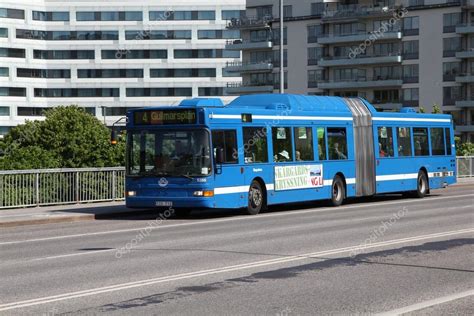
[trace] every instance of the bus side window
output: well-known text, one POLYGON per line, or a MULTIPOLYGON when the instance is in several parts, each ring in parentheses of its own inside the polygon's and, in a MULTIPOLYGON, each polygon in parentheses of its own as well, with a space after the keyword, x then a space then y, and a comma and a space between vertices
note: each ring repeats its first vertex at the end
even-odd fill
POLYGON ((445 155, 445 143, 443 128, 432 128, 430 129, 431 137, 431 141, 432 155, 437 156, 441 155, 445 155))
POLYGON ((294 127, 294 139, 296 151, 295 154, 295 161, 314 161, 313 139, 312 132, 312 128, 308 127, 294 127))
POLYGON ((411 143, 410 128, 406 127, 398 127, 397 130, 398 155, 400 157, 410 156, 412 155, 411 150, 411 143))
POLYGON ((346 128, 327 128, 328 137, 329 151, 329 160, 347 160, 347 145, 346 128))
POLYGON ((284 162, 293 161, 292 139, 291 136, 291 128, 287 127, 272 127, 272 131, 273 153, 274 154, 273 161, 276 162, 284 162))
POLYGON ((429 154, 428 130, 427 128, 413 128, 413 134, 415 150, 415 156, 428 156, 429 154))
POLYGON ((325 160, 327 159, 326 154, 326 147, 325 132, 325 128, 323 127, 319 127, 317 128, 318 148, 318 153, 319 159, 320 161, 325 160))
POLYGON ((379 152, 379 156, 380 158, 387 157, 393 157, 394 155, 393 133, 392 127, 378 127, 378 138, 379 152))
POLYGON ((449 128, 445 128, 446 150, 446 154, 449 156, 453 155, 452 154, 452 146, 451 139, 450 130, 449 128))
POLYGON ((243 127, 243 145, 245 164, 254 163, 261 163, 268 162, 268 154, 267 135, 267 131, 266 127, 243 127))
POLYGON ((237 140, 236 135, 236 130, 217 130, 212 132, 213 148, 214 159, 216 159, 217 151, 220 148, 222 148, 224 153, 224 164, 234 164, 238 162, 237 140))

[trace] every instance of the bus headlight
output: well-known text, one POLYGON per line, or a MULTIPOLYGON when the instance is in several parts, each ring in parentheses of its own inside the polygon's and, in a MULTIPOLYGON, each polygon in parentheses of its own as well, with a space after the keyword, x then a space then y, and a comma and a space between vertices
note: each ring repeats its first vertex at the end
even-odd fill
POLYGON ((136 196, 136 191, 127 191, 127 197, 132 197, 136 196))
POLYGON ((194 191, 193 195, 196 197, 213 197, 214 195, 214 191, 212 190, 202 190, 198 191, 194 191))

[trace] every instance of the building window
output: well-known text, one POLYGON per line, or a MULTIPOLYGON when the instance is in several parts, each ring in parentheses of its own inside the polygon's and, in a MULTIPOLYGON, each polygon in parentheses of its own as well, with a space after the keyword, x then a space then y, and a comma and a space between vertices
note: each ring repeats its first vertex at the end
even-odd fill
POLYGON ((451 87, 443 87, 443 101, 444 105, 455 105, 455 102, 458 101, 463 100, 462 86, 453 86, 451 87))
POLYGON ((419 65, 417 64, 412 64, 410 65, 404 65, 403 68, 403 82, 406 83, 418 83, 419 81, 419 65))
POLYGON ((51 40, 55 41, 70 40, 118 40, 118 31, 43 31, 20 29, 16 29, 16 38, 24 39, 43 40, 51 40))
POLYGON ((216 130, 212 132, 212 139, 214 151, 214 159, 216 159, 216 154, 219 149, 223 149, 224 157, 223 164, 233 164, 238 163, 237 138, 235 130, 216 130))
POLYGON ((102 50, 101 55, 102 59, 167 59, 167 50, 102 50))
POLYGON ((55 98, 78 97, 119 97, 119 88, 73 88, 69 89, 53 88, 35 88, 34 91, 35 97, 42 98, 55 98))
POLYGON ((17 110, 18 116, 43 116, 45 111, 49 108, 39 107, 18 107, 17 110))
POLYGON ((376 104, 393 103, 397 103, 400 101, 399 94, 399 90, 374 90, 374 99, 372 103, 376 104))
POLYGON ((287 127, 272 127, 273 153, 274 154, 273 161, 276 162, 286 162, 293 161, 292 137, 291 136, 291 128, 287 127))
POLYGON ((454 57, 456 53, 457 52, 462 50, 462 46, 461 37, 453 37, 451 38, 443 38, 443 57, 454 57))
POLYGON ((459 11, 459 13, 449 13, 443 14, 443 33, 454 33, 456 28, 456 26, 460 25, 462 20, 462 15, 459 11))
POLYGON ((0 87, 0 98, 1 96, 12 97, 26 97, 26 88, 10 87, 0 87))
POLYGON ((150 69, 150 78, 181 78, 206 77, 211 78, 216 77, 216 68, 197 68, 191 69, 187 68, 171 69, 165 69, 161 68, 159 69, 150 69))
POLYGON ((431 145, 432 155, 438 156, 441 155, 445 155, 445 141, 444 132, 443 128, 431 128, 430 131, 431 141, 431 145))
POLYGON ((125 36, 126 40, 169 40, 188 39, 192 39, 192 32, 189 30, 175 30, 177 31, 170 30, 166 31, 166 30, 161 31, 159 30, 151 30, 147 31, 125 31, 125 36))
POLYGON ((36 78, 50 79, 65 78, 71 78, 71 71, 68 69, 39 69, 21 68, 17 68, 17 77, 36 78))
POLYGON ((317 65, 319 60, 323 57, 323 48, 321 47, 309 47, 308 50, 308 65, 317 65))
POLYGON ((79 21, 143 21, 143 15, 141 11, 104 11, 102 12, 76 12, 76 20, 79 21))
POLYGON ((459 62, 444 62, 443 65, 443 81, 447 82, 450 81, 455 81, 455 77, 460 75, 461 73, 461 63, 459 62))
POLYGON ((407 41, 403 42, 403 58, 404 60, 413 59, 418 59, 419 57, 419 42, 418 40, 415 40, 411 41, 407 41))
POLYGON ((150 11, 149 15, 149 19, 152 21, 175 20, 215 20, 216 16, 215 11, 150 11))
POLYGON ((334 80, 337 81, 366 81, 367 79, 366 73, 366 69, 348 68, 337 68, 339 69, 334 69, 334 80))
POLYGON ((257 19, 263 19, 270 18, 273 16, 272 9, 273 11, 273 7, 272 5, 269 5, 265 6, 260 6, 256 7, 257 17, 257 19))
POLYGON ((346 160, 348 156, 347 151, 347 145, 346 128, 327 128, 327 133, 329 152, 329 160, 346 160))
POLYGON ((95 59, 95 52, 92 50, 34 50, 33 55, 34 59, 49 59, 53 60, 56 59, 60 60, 73 59, 95 59))
POLYGON ((242 18, 241 17, 245 15, 245 11, 235 10, 223 10, 222 13, 222 20, 230 20, 234 19, 238 20, 242 18))
POLYGON ((198 89, 198 96, 223 96, 224 94, 224 88, 222 87, 204 87, 198 89))
POLYGON ((78 78, 144 78, 144 73, 143 69, 77 69, 78 78))
POLYGON ((6 28, 0 28, 0 38, 8 38, 8 29, 6 28))
POLYGON ((0 18, 22 19, 24 20, 25 19, 24 10, 2 8, 1 8, 0 9, 0 18))
POLYGON ((326 3, 322 2, 318 2, 316 3, 311 3, 311 15, 314 16, 321 16, 324 12, 326 9, 326 3))
POLYGON ((374 67, 373 72, 374 75, 372 79, 375 80, 399 80, 401 77, 401 68, 398 66, 384 66, 380 67, 374 67))
POLYGON ((378 127, 378 136, 379 156, 380 158, 387 157, 394 157, 394 153, 393 134, 392 127, 378 127))
POLYGON ((268 161, 267 131, 266 127, 243 127, 243 142, 244 160, 246 164, 257 163, 267 163, 268 161))
POLYGON ((323 29, 322 25, 310 25, 307 27, 308 39, 308 43, 316 43, 318 38, 324 36, 323 29))
POLYGON ((415 151, 415 156, 428 156, 429 154, 428 132, 428 128, 413 128, 414 145, 415 151))
POLYGON ((49 12, 37 11, 33 11, 33 20, 42 21, 70 21, 69 12, 49 12))
POLYGON ((207 58, 240 58, 240 51, 233 51, 217 49, 174 49, 174 59, 186 59, 207 58))
POLYGON ((9 68, 7 67, 0 67, 0 77, 9 77, 9 68))
POLYGON ((198 30, 198 39, 238 39, 242 36, 240 36, 240 31, 238 30, 198 30))
POLYGON ((295 161, 313 161, 314 159, 313 141, 312 128, 310 127, 294 127, 294 136, 295 150, 296 148, 295 155, 295 161))
POLYGON ((404 105, 409 106, 415 107, 418 106, 419 100, 419 89, 417 88, 409 88, 403 90, 403 99, 404 105))
POLYGON ((292 5, 284 5, 284 13, 283 17, 285 18, 289 18, 293 16, 292 9, 292 5))
POLYGON ((19 58, 25 58, 25 49, 7 48, 0 48, 0 57, 19 58))
POLYGON ((410 128, 406 127, 399 127, 401 128, 397 128, 397 136, 398 152, 398 156, 401 157, 405 157, 410 156, 412 155, 411 151, 411 143, 410 128))
POLYGON ((188 97, 192 96, 192 88, 126 88, 126 96, 129 97, 188 97))
POLYGON ((406 36, 419 35, 419 17, 417 16, 415 17, 407 17, 403 19, 403 35, 406 36))
POLYGON ((6 106, 0 106, 0 116, 10 116, 10 107, 6 106))
POLYGON ((324 70, 320 69, 316 69, 318 70, 308 70, 308 88, 317 88, 318 82, 326 80, 325 79, 325 75, 324 70))

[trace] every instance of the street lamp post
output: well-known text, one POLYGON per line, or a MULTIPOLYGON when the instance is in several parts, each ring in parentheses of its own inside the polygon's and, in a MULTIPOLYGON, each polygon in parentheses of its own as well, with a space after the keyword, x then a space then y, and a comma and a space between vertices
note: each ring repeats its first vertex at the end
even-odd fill
POLYGON ((282 95, 285 91, 284 84, 285 75, 284 74, 284 22, 283 24, 284 18, 284 0, 280 0, 280 92, 282 95))

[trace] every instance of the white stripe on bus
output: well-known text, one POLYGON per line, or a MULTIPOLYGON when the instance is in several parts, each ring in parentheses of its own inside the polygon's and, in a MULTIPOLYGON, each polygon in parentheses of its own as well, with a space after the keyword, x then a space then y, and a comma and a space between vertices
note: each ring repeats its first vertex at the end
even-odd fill
MULTIPOLYGON (((354 119, 351 117, 336 117, 314 116, 297 116, 267 115, 253 115, 252 118, 262 120, 310 120, 333 121, 351 121, 354 119)), ((241 115, 237 115, 215 114, 210 114, 208 118, 215 119, 242 119, 241 115)))
POLYGON ((449 123, 452 121, 449 119, 441 119, 421 118, 410 118, 392 117, 372 117, 372 120, 375 121, 397 121, 416 122, 438 122, 449 123))

